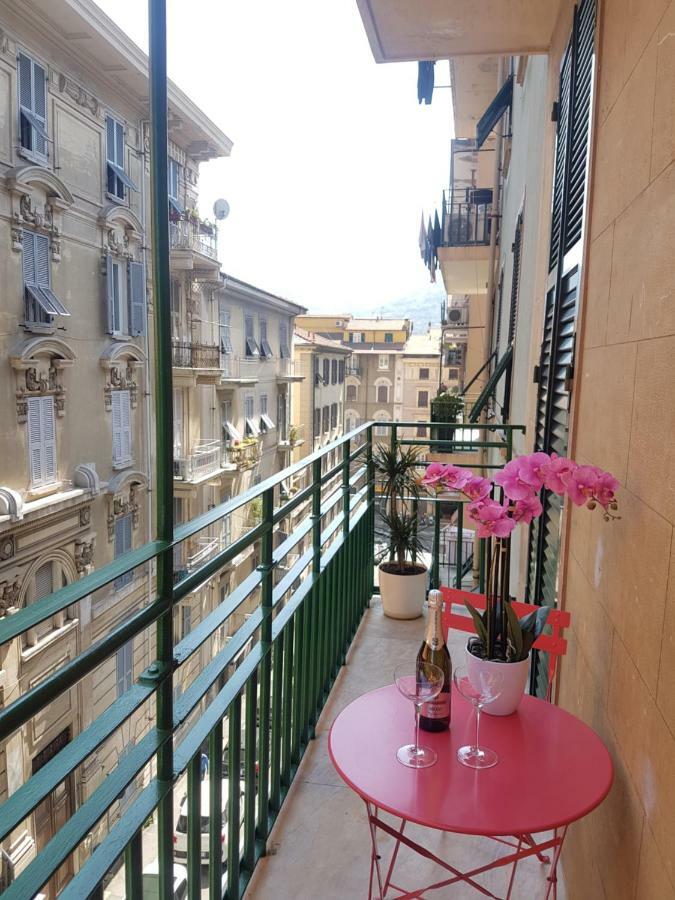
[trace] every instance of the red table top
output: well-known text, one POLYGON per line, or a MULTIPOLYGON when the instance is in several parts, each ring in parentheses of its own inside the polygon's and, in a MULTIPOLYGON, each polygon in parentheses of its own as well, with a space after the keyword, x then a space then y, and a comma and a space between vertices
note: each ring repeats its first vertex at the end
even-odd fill
POLYGON ((406 820, 442 830, 477 835, 504 835, 533 834, 577 821, 600 804, 611 788, 613 773, 611 759, 602 741, 586 724, 558 707, 526 695, 515 714, 505 717, 481 716, 480 743, 497 751, 500 762, 492 769, 472 770, 459 763, 455 753, 461 745, 473 743, 475 724, 472 706, 453 689, 450 732, 432 733, 420 731, 420 742, 436 751, 439 759, 433 767, 417 770, 403 766, 396 760, 396 749, 414 740, 414 706, 392 685, 364 694, 346 707, 335 720, 329 735, 329 754, 340 776, 359 795, 376 806, 406 820))

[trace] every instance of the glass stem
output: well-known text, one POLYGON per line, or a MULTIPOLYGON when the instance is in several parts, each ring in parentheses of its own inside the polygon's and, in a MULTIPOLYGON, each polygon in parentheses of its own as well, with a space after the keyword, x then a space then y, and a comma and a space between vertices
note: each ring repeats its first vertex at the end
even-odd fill
POLYGON ((481 711, 481 704, 476 704, 476 714, 475 721, 476 719, 475 736, 475 750, 478 751, 479 747, 479 731, 481 711))
POLYGON ((414 753, 416 757, 419 753, 419 730, 420 714, 421 706, 416 703, 415 706, 415 744, 414 753))

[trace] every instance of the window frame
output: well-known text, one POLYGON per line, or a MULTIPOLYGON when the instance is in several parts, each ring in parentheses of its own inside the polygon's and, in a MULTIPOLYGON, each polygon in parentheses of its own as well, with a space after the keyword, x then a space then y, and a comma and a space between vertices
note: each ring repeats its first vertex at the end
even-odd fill
POLYGON ((417 409, 422 408, 426 409, 429 405, 429 394, 430 392, 426 389, 422 390, 417 390, 417 409), (421 401, 423 396, 425 398, 423 404, 421 401))
POLYGON ((389 396, 390 386, 385 384, 379 384, 375 386, 376 393, 375 402, 379 404, 381 403, 389 404, 389 396), (382 390, 386 391, 386 395, 384 399, 380 396, 380 391, 382 390))
MULTIPOLYGON (((131 513, 127 513, 126 515, 116 518, 114 524, 114 558, 117 559, 133 549, 133 525, 131 513), (125 545, 128 536, 128 546, 120 546, 120 544, 125 545), (118 542, 118 536, 123 539, 118 542)), ((134 570, 132 569, 124 573, 114 580, 114 590, 118 591, 130 585, 134 580, 134 570)))
POLYGON ((388 371, 390 367, 390 359, 389 354, 378 354, 378 371, 388 371))
POLYGON ((128 198, 127 191, 138 190, 135 184, 126 172, 125 158, 126 154, 126 125, 124 121, 116 117, 112 112, 108 111, 105 116, 105 132, 106 196, 117 203, 125 203, 128 198), (111 137, 109 123, 112 124, 112 154, 110 146, 111 137))
POLYGON ((244 313, 244 348, 246 358, 253 358, 260 359, 261 354, 255 336, 255 320, 253 314, 244 313))
POLYGON ((133 463, 132 419, 131 394, 130 389, 112 390, 111 395, 112 431, 112 460, 113 468, 125 468, 133 463))
POLYGON ((22 49, 17 49, 17 83, 18 143, 18 151, 19 155, 39 165, 46 165, 49 161, 49 145, 51 141, 48 134, 48 91, 49 71, 48 66, 39 61, 36 57, 22 49), (30 64, 31 74, 30 90, 31 96, 29 108, 22 101, 22 87, 21 60, 22 56, 30 64), (35 70, 37 66, 42 72, 44 116, 37 112, 35 90, 35 70), (44 153, 35 148, 36 140, 36 134, 43 140, 45 149, 44 153), (31 147, 24 145, 24 134, 31 134, 31 147))
POLYGON ((27 408, 27 417, 26 421, 27 437, 29 487, 31 491, 45 489, 59 484, 56 427, 56 412, 53 394, 45 396, 31 397, 26 398, 27 408), (36 451, 39 456, 39 476, 34 476, 36 457, 36 451), (35 440, 32 432, 36 425, 39 433, 39 441, 35 440), (51 437, 45 429, 45 423, 51 426, 51 437))
POLYGON ((422 380, 426 381, 430 380, 430 367, 419 367, 418 380, 422 381, 422 380))

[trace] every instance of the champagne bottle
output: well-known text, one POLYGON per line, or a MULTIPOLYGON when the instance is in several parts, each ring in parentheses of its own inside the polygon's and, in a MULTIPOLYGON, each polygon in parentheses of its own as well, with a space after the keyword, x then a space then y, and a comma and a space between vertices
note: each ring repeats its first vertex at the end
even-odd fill
POLYGON ((421 709, 420 724, 421 729, 434 732, 448 729, 450 724, 452 670, 450 656, 443 635, 441 618, 442 604, 442 596, 440 591, 432 590, 429 594, 428 601, 429 615, 425 637, 417 657, 417 663, 431 663, 439 667, 443 671, 444 679, 442 691, 434 700, 424 703, 421 709))

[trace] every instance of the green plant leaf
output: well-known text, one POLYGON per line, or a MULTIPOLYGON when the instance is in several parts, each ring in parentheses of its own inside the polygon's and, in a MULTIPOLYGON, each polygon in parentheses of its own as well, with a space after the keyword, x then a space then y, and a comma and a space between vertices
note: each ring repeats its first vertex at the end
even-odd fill
POLYGON ((485 646, 487 643, 487 630, 483 619, 479 612, 467 601, 464 601, 464 605, 472 616, 478 637, 485 646))
POLYGON ((513 644, 517 659, 516 661, 523 659, 524 645, 524 637, 521 624, 514 610, 509 602, 505 602, 504 606, 507 618, 509 635, 510 639, 513 644))

